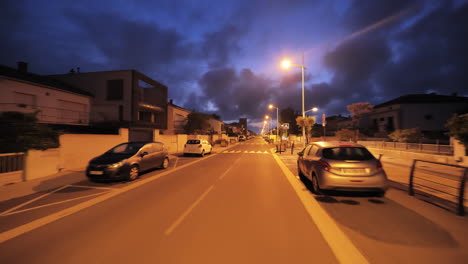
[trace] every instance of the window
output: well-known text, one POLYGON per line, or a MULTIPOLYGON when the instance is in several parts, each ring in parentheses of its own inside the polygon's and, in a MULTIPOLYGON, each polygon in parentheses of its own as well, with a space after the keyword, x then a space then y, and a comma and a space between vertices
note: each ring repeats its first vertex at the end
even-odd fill
POLYGON ((108 80, 107 83, 107 100, 123 100, 123 80, 121 79, 117 79, 115 80, 108 80))
POLYGON ((36 108, 36 97, 35 95, 23 93, 15 92, 14 95, 14 100, 18 107, 22 107, 25 108, 27 107, 36 108))
POLYGON ((154 143, 156 144, 153 144, 153 148, 154 152, 159 152, 163 151, 163 144, 158 143, 154 143))
POLYGON ((365 148, 357 147, 336 147, 332 148, 327 148, 323 150, 323 157, 327 159, 336 160, 369 160, 374 159, 373 155, 366 149, 365 148))
POLYGON ((138 120, 148 122, 152 122, 152 112, 149 112, 142 111, 138 112, 139 116, 138 115, 138 120))
POLYGON ((319 148, 318 146, 314 145, 313 145, 310 150, 308 154, 308 156, 315 156, 319 148))

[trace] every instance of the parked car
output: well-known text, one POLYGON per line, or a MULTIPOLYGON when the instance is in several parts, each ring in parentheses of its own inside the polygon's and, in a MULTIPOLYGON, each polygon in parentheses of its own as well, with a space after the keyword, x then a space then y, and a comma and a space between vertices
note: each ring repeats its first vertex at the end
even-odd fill
POLYGON ((306 146, 302 151, 298 152, 298 158, 297 162, 299 177, 309 179, 312 183, 312 191, 316 194, 320 194, 322 190, 353 191, 358 191, 375 192, 380 196, 384 196, 388 186, 388 182, 386 174, 380 161, 373 156, 363 145, 345 142, 315 142, 306 146))
POLYGON ((246 137, 244 135, 240 135, 239 137, 239 141, 246 141, 246 137))
POLYGON ((207 140, 192 139, 188 140, 184 146, 184 155, 186 156, 192 154, 196 154, 201 156, 202 157, 206 154, 211 154, 212 150, 212 146, 207 140))
POLYGON ((124 179, 132 181, 138 178, 141 172, 154 168, 161 168, 166 169, 169 165, 169 160, 168 153, 163 143, 159 142, 126 142, 118 145, 101 155, 91 160, 88 165, 86 170, 86 174, 89 179, 93 181, 98 181, 124 179))

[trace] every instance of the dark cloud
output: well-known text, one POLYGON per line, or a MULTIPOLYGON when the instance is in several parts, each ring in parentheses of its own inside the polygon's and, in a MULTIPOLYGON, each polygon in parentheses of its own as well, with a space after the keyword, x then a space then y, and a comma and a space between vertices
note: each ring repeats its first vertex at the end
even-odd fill
MULTIPOLYGON (((369 101, 375 104, 409 93, 425 93, 430 91, 445 94, 456 92, 460 94, 468 94, 467 77, 466 73, 468 53, 466 49, 468 45, 468 35, 467 28, 463 26, 453 26, 468 24, 468 4, 455 9, 450 1, 440 3, 432 0, 431 5, 432 11, 426 14, 419 9, 419 13, 400 19, 375 30, 368 31, 363 34, 347 40, 325 55, 324 64, 333 71, 334 75, 324 95, 322 95, 325 104, 340 100, 344 105, 362 101, 369 101)), ((375 1, 353 1, 346 15, 348 27, 358 29, 412 6, 420 1, 390 1, 383 3, 375 1)))

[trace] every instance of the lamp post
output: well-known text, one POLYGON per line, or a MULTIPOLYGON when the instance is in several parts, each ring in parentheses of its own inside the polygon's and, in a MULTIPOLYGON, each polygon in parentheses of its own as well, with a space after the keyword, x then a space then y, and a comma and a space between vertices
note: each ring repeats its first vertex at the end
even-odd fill
POLYGON ((269 106, 269 110, 270 109, 276 108, 277 112, 276 127, 276 141, 278 141, 279 133, 279 108, 274 106, 275 105, 270 104, 269 106))
MULTIPOLYGON (((302 65, 299 65, 291 63, 291 61, 286 59, 282 61, 281 66, 286 69, 292 66, 298 67, 301 68, 302 74, 302 117, 305 119, 304 97, 304 70, 307 69, 304 65, 304 54, 302 54, 302 65)), ((305 128, 303 125, 302 130, 304 145, 306 144, 305 132, 305 128)))

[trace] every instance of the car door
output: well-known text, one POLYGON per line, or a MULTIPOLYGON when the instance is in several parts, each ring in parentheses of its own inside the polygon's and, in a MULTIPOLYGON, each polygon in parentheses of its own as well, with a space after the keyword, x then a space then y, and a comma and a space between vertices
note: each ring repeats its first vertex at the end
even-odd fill
POLYGON ((138 155, 140 155, 140 159, 139 163, 140 169, 141 171, 148 170, 152 165, 151 166, 152 160, 152 156, 153 152, 154 152, 151 144, 145 144, 140 150, 138 155))
POLYGON ((306 146, 306 148, 302 150, 302 152, 303 154, 298 156, 298 164, 299 168, 302 172, 303 173, 307 172, 305 170, 304 161, 305 163, 304 157, 305 159, 305 154, 308 153, 311 147, 311 145, 307 145, 309 146, 306 146))
POLYGON ((152 159, 153 159, 152 167, 158 167, 162 164, 163 160, 165 157, 164 149, 164 145, 161 143, 154 143, 152 144, 153 150, 154 150, 152 159))
POLYGON ((317 145, 312 145, 309 149, 309 151, 305 153, 304 154, 304 172, 303 170, 304 175, 310 179, 312 178, 311 176, 313 171, 315 170, 315 167, 319 158, 317 155, 316 155, 319 148, 317 145))

